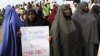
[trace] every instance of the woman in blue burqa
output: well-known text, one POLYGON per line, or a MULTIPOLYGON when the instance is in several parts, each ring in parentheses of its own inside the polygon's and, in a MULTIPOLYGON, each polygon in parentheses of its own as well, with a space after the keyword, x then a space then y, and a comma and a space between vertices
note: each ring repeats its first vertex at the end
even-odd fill
POLYGON ((71 17, 72 15, 72 11, 70 7, 66 5, 61 5, 63 6, 60 6, 55 17, 55 19, 51 27, 50 34, 51 37, 52 35, 51 42, 51 46, 50 44, 51 50, 50 48, 51 54, 49 55, 54 56, 81 56, 81 45, 82 47, 81 43, 82 39, 81 41, 82 37, 79 37, 82 35, 80 34, 79 33, 76 26, 74 25, 77 24, 73 22, 71 17))
POLYGON ((10 5, 6 7, 5 12, 4 19, 2 27, 2 34, 3 32, 2 36, 3 34, 2 38, 2 40, 3 38, 2 43, 0 47, 0 56, 21 56, 19 54, 21 51, 21 47, 19 43, 18 45, 17 31, 19 31, 20 27, 22 26, 22 22, 21 22, 19 17, 15 11, 14 8, 13 9, 10 5))

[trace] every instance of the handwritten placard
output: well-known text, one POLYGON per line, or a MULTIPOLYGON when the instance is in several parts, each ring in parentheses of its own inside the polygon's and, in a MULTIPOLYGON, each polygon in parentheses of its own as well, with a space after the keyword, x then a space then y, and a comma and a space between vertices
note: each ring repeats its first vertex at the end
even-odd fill
POLYGON ((22 55, 25 56, 49 56, 50 55, 49 52, 49 40, 48 42, 49 34, 49 27, 47 26, 39 26, 35 27, 21 27, 21 29, 22 37, 21 35, 22 41, 22 55))

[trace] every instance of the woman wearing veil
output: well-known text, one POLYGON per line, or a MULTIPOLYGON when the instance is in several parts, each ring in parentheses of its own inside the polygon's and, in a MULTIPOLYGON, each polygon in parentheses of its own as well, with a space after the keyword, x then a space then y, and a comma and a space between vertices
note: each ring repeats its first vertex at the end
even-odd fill
POLYGON ((66 5, 61 5, 63 6, 60 6, 55 17, 55 19, 51 27, 50 34, 51 37, 52 35, 51 44, 51 56, 81 56, 81 40, 80 35, 82 34, 79 34, 76 27, 74 22, 73 22, 71 17, 72 15, 72 11, 70 7, 66 5))
MULTIPOLYGON (((100 10, 100 6, 98 5, 94 5, 91 10, 91 13, 97 21, 98 28, 99 40, 100 42, 100 14, 99 16, 100 10)), ((94 52, 95 52, 94 55, 97 56, 99 45, 100 44, 95 44, 95 45, 94 49, 95 47, 94 52)))
POLYGON ((20 56, 19 51, 21 54, 21 50, 20 47, 21 49, 20 44, 18 44, 19 41, 17 37, 17 31, 19 31, 19 30, 22 25, 22 23, 19 17, 15 11, 14 8, 10 7, 12 6, 7 6, 5 10, 4 21, 3 20, 2 30, 2 34, 3 32, 2 36, 3 34, 2 38, 3 36, 2 40, 3 38, 2 43, 0 49, 0 56, 20 56))
POLYGON ((80 32, 81 33, 82 33, 84 39, 82 40, 85 40, 85 44, 87 44, 82 48, 82 52, 83 56, 95 56, 94 52, 95 54, 94 49, 95 51, 95 45, 98 44, 99 44, 98 32, 97 23, 96 19, 94 17, 89 11, 88 3, 86 2, 81 2, 78 7, 76 12, 75 12, 73 16, 73 20, 79 24, 77 25, 80 25, 80 27, 78 27, 78 29, 80 32))
POLYGON ((36 11, 33 9, 29 9, 27 12, 27 17, 24 23, 24 26, 45 26, 46 25, 42 19, 38 17, 36 11))

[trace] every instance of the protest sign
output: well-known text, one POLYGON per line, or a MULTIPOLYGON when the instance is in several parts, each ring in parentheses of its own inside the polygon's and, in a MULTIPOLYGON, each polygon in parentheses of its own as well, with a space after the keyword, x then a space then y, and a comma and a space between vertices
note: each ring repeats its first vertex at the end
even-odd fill
POLYGON ((21 29, 22 37, 21 35, 22 43, 22 55, 25 56, 49 56, 49 39, 48 41, 49 35, 49 27, 47 26, 39 26, 35 27, 22 27, 21 29))

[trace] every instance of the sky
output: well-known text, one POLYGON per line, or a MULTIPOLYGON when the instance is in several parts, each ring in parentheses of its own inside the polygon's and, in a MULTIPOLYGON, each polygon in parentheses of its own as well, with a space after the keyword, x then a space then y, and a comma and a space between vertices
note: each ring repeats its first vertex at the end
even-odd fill
POLYGON ((0 0, 0 9, 1 9, 7 6, 7 5, 11 5, 22 4, 23 2, 34 1, 32 0, 0 0))

